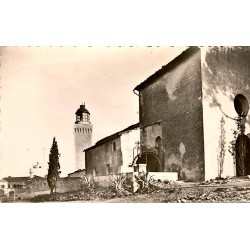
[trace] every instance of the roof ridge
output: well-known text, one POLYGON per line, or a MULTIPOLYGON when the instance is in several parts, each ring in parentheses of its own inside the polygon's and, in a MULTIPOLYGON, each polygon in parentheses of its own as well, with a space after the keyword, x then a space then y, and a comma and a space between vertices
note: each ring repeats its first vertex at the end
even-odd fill
POLYGON ((127 131, 132 130, 136 128, 139 128, 139 122, 134 124, 133 124, 124 129, 112 134, 101 139, 95 143, 96 144, 92 146, 84 150, 84 151, 88 151, 88 150, 96 147, 107 141, 111 140, 111 139, 119 136, 119 134, 127 131))
POLYGON ((192 55, 196 52, 200 50, 201 49, 197 46, 191 46, 178 55, 172 60, 164 65, 154 73, 151 75, 145 80, 135 87, 135 88, 133 89, 138 91, 145 87, 149 85, 155 80, 159 78, 162 74, 167 72, 169 70, 174 68, 180 63, 187 58, 192 55))

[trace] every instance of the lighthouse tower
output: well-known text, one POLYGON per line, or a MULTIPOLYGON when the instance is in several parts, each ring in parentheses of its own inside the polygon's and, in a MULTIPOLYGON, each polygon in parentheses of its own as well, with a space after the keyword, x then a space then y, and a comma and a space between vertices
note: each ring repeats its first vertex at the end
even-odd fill
POLYGON ((85 169, 85 153, 82 151, 84 150, 92 145, 92 134, 93 126, 90 121, 90 113, 85 107, 85 103, 79 106, 81 107, 76 111, 75 116, 76 114, 76 120, 74 126, 74 130, 73 130, 75 142, 75 168, 76 170, 81 169, 85 169))

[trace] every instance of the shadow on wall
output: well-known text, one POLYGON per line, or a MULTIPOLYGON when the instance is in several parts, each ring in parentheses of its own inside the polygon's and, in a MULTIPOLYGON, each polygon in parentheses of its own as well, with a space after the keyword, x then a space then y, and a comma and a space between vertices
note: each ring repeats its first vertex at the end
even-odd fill
POLYGON ((250 47, 243 46, 231 47, 219 47, 218 46, 209 48, 206 52, 205 61, 203 65, 203 69, 205 74, 205 79, 208 84, 209 82, 209 88, 206 89, 205 93, 205 97, 211 97, 210 107, 218 107, 221 109, 221 104, 217 97, 218 92, 222 92, 226 96, 232 101, 239 92, 245 92, 249 91, 250 87, 250 47))

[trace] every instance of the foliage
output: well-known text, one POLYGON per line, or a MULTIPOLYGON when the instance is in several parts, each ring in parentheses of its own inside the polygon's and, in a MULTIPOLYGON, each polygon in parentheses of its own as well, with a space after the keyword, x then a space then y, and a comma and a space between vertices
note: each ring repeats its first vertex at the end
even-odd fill
POLYGON ((237 163, 237 171, 236 175, 239 176, 246 176, 246 167, 245 160, 246 162, 247 144, 247 136, 243 134, 240 134, 237 139, 236 143, 236 147, 237 163))
POLYGON ((138 183, 139 187, 137 192, 142 193, 148 193, 150 192, 150 188, 155 187, 157 186, 155 184, 156 182, 153 177, 154 176, 150 176, 149 178, 149 173, 142 172, 142 175, 137 176, 135 175, 136 182, 138 183))
POLYGON ((224 127, 225 125, 225 121, 223 117, 222 117, 220 121, 220 133, 218 149, 217 161, 218 165, 218 176, 220 179, 223 172, 223 167, 224 161, 226 150, 225 145, 226 147, 226 135, 225 137, 226 132, 224 127))
POLYGON ((229 145, 229 150, 228 150, 234 158, 234 165, 237 161, 237 167, 238 175, 241 176, 245 176, 246 174, 246 168, 245 164, 247 149, 247 144, 246 138, 245 134, 244 136, 246 119, 243 117, 237 116, 239 117, 235 118, 237 128, 233 130, 233 133, 234 139, 230 146, 229 145))
POLYGON ((52 195, 55 191, 56 194, 57 181, 61 172, 60 170, 60 166, 59 159, 60 155, 58 149, 57 141, 56 140, 54 136, 52 146, 50 150, 49 159, 48 165, 49 165, 48 173, 47 177, 47 181, 52 195))
POLYGON ((112 175, 109 180, 110 183, 112 187, 116 193, 120 193, 124 192, 126 188, 126 184, 127 178, 125 174, 121 174, 117 175, 112 175))
POLYGON ((85 176, 83 176, 82 175, 81 180, 82 189, 87 192, 93 192, 93 191, 96 186, 95 182, 94 182, 93 178, 85 176))

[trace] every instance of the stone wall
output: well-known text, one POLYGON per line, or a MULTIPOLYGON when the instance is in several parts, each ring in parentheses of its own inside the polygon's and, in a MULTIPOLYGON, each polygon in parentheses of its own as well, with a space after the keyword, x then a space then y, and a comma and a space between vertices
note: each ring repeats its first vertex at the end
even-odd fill
MULTIPOLYGON (((38 177, 34 177, 27 181, 26 180, 26 185, 24 189, 16 189, 16 194, 20 196, 32 196, 40 194, 50 193, 50 190, 46 178, 38 177)), ((67 177, 63 178, 60 178, 57 183, 57 192, 62 193, 67 192, 80 190, 81 188, 81 178, 77 177, 67 177)))

